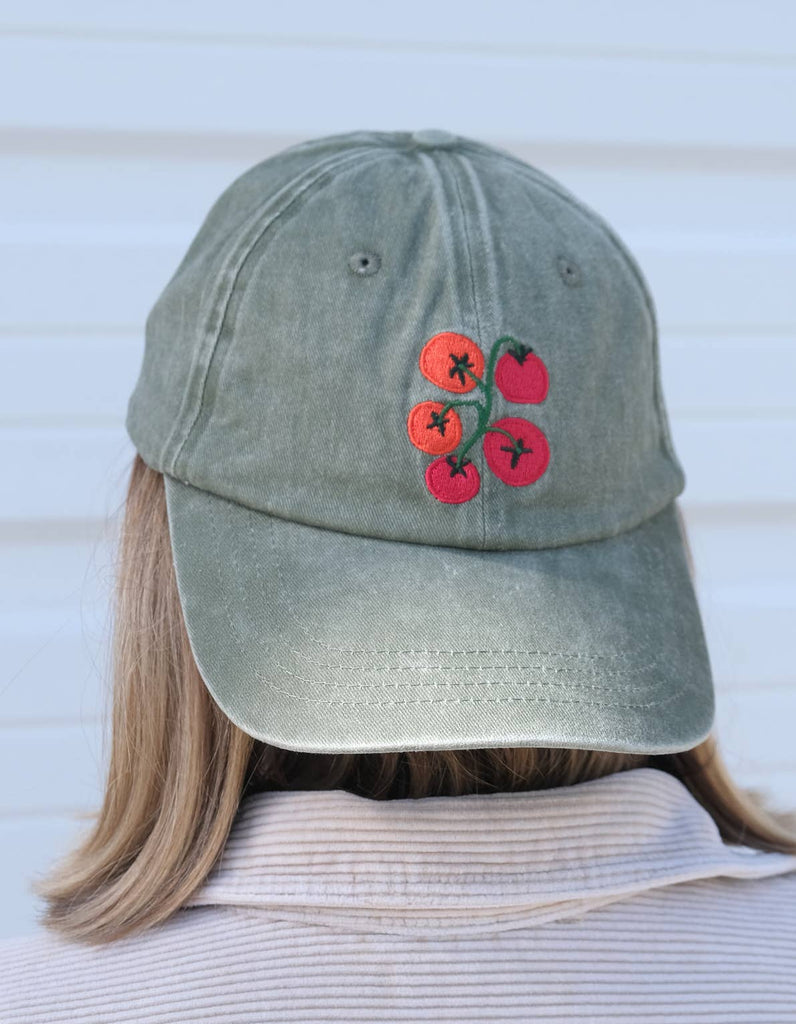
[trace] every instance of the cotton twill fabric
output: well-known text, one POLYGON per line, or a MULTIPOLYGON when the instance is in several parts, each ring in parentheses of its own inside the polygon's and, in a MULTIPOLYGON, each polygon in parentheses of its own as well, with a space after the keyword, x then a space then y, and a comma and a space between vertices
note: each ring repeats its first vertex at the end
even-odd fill
POLYGON ((632 1022, 636 1024, 791 1024, 796 1021, 796 857, 723 844, 711 818, 679 781, 657 769, 641 768, 563 789, 375 802, 342 790, 260 793, 245 797, 222 857, 191 903, 155 929, 102 948, 79 947, 46 933, 0 943, 0 1019, 5 1024, 172 1024, 176 1022, 240 1024, 349 1022, 632 1022))
POLYGON ((177 578, 193 655, 211 694, 228 717, 247 733, 284 748, 318 752, 455 748, 524 744, 662 753, 690 748, 706 737, 714 716, 710 663, 673 503, 635 528, 606 539, 544 550, 488 551, 407 543, 352 535, 270 516, 166 476, 166 497, 177 578))
POLYGON ((147 318, 144 360, 125 418, 129 437, 150 467, 270 514, 331 529, 402 541, 481 548, 542 548, 609 536, 650 517, 683 491, 686 477, 674 449, 661 391, 657 332, 652 297, 634 257, 604 221, 556 180, 508 153, 466 137, 445 148, 418 146, 409 133, 360 131, 313 140, 275 154, 248 170, 221 194, 147 318), (423 479, 429 460, 407 438, 407 415, 418 401, 450 397, 425 378, 417 362, 426 341, 444 330, 465 334, 485 352, 504 334, 533 346, 548 366, 551 390, 543 403, 525 408, 495 395, 494 416, 527 415, 549 437, 550 469, 532 487, 507 487, 482 466, 482 485, 476 499, 453 507, 430 496, 423 479), (350 259, 364 249, 380 258, 380 272, 366 277, 351 272, 350 259), (577 288, 562 280, 558 262, 564 257, 580 270, 577 288))

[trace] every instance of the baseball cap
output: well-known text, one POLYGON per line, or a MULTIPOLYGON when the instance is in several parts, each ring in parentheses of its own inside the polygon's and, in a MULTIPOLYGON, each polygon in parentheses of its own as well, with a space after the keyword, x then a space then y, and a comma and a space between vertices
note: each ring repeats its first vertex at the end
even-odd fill
POLYGON ((415 131, 354 131, 312 139, 279 151, 242 174, 218 198, 147 318, 142 366, 127 409, 126 430, 145 462, 162 473, 180 604, 196 665, 215 703, 245 733, 284 749, 327 753, 535 746, 659 753, 688 749, 708 736, 715 710, 711 668, 675 504, 686 480, 672 444, 661 388, 656 318, 650 291, 633 256, 608 224, 561 184, 507 151, 439 128, 415 131))

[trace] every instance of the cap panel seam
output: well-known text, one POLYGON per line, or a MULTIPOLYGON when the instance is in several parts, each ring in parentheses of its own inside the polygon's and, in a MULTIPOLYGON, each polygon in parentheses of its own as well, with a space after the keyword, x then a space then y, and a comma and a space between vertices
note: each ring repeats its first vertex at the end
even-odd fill
MULTIPOLYGON (((473 264, 473 257, 467 221, 467 214, 454 164, 454 159, 450 158, 450 173, 461 213, 464 239, 468 262, 468 271, 474 311, 478 335, 477 344, 484 348, 484 333, 482 329, 473 264)), ((485 497, 486 487, 486 482, 482 479, 479 495, 482 525, 482 535, 481 550, 486 549, 486 501, 485 497)))
POLYGON ((557 182, 549 178, 537 168, 504 151, 473 149, 486 158, 495 158, 504 162, 509 170, 520 176, 530 179, 536 184, 555 195, 591 222, 603 232, 625 262, 636 281, 648 311, 653 319, 654 304, 647 283, 636 262, 621 239, 602 216, 557 182))
MULTIPOLYGON (((451 264, 456 267, 458 260, 458 239, 462 233, 456 232, 457 238, 453 238, 455 230, 451 206, 446 193, 447 176, 443 176, 443 165, 433 158, 428 150, 418 149, 413 152, 424 166, 431 182, 443 232, 446 248, 451 264)), ((477 495, 481 511, 481 548, 483 551, 486 535, 485 492, 488 483, 482 475, 477 495)), ((459 321, 457 328, 465 329, 464 316, 464 307, 468 304, 458 282, 459 275, 455 275, 456 286, 454 290, 459 321)), ((470 276, 471 291, 475 291, 471 269, 470 276)), ((465 246, 469 261, 470 256, 465 232, 465 246)), ((459 189, 453 174, 454 188, 459 189)), ((478 312, 476 307, 476 320, 478 324, 478 312)))
MULTIPOLYGON (((218 275, 219 279, 204 324, 205 341, 198 353, 188 379, 200 374, 199 390, 190 422, 181 429, 180 425, 187 413, 191 399, 191 387, 186 388, 183 404, 176 419, 174 427, 164 446, 164 455, 176 441, 176 446, 168 464, 164 463, 166 471, 180 479, 179 459, 198 419, 203 405, 207 381, 231 299, 240 273, 253 249, 270 228, 302 197, 316 185, 322 185, 325 177, 361 156, 367 156, 373 149, 364 148, 346 151, 342 157, 338 154, 311 166, 260 205, 255 213, 235 239, 218 275)), ((376 159, 390 155, 378 150, 379 155, 376 159)))
MULTIPOLYGON (((501 319, 497 316, 498 300, 498 285, 496 269, 496 262, 487 201, 480 181, 473 164, 468 155, 454 152, 454 158, 462 167, 469 181, 477 208, 481 239, 486 251, 484 269, 487 279, 487 289, 486 298, 490 313, 490 325, 494 333, 489 335, 491 347, 494 338, 503 334, 501 319)), ((487 494, 496 486, 490 473, 483 476, 482 485, 484 492, 482 504, 483 518, 483 537, 482 550, 487 550, 487 527, 486 516, 487 494)), ((498 502, 501 517, 500 528, 504 526, 503 506, 498 502)))

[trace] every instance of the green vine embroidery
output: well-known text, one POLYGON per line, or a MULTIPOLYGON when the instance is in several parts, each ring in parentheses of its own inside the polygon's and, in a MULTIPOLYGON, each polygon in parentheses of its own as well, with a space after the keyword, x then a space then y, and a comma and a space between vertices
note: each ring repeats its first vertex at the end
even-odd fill
MULTIPOLYGON (((459 460, 463 459, 472 446, 490 429, 504 434, 512 441, 513 448, 519 450, 517 440, 508 432, 488 422, 492 407, 495 365, 500 348, 505 344, 520 345, 513 337, 506 335, 497 339, 491 347, 486 372, 486 381, 482 380, 465 367, 465 371, 468 375, 484 393, 484 401, 472 400, 449 401, 444 405, 440 415, 444 417, 449 410, 462 406, 473 406, 478 408, 478 420, 476 428, 466 441, 459 455, 459 460)), ((462 368, 463 364, 459 362, 457 366, 457 373, 462 368)))
POLYGON ((477 467, 467 456, 477 442, 482 439, 487 465, 497 477, 512 486, 524 486, 541 477, 550 459, 546 436, 536 425, 521 417, 491 419, 495 388, 510 402, 528 404, 541 402, 546 397, 549 383, 546 365, 533 349, 510 335, 502 335, 492 344, 486 361, 478 345, 468 337, 454 332, 443 332, 429 339, 421 351, 419 365, 425 377, 441 389, 461 393, 481 392, 479 397, 450 399, 444 402, 421 402, 411 410, 407 423, 410 440, 421 451, 440 456, 426 470, 426 483, 433 496, 446 503, 459 503, 473 498, 480 488, 480 477, 477 467), (469 407, 476 411, 476 427, 462 441, 463 429, 459 411, 469 407))

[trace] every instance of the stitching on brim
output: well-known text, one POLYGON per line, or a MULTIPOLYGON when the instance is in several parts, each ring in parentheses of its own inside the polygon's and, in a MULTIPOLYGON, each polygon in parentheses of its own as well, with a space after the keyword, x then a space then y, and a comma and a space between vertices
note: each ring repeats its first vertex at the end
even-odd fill
MULTIPOLYGON (((355 682, 340 682, 304 677, 278 662, 274 662, 276 666, 297 681, 333 688, 348 688, 359 690, 411 687, 426 687, 430 684, 425 681, 412 681, 402 682, 386 681, 369 683, 355 682)), ((511 686, 517 685, 517 681, 507 681, 481 679, 472 681, 460 680, 452 682, 440 682, 433 680, 431 684, 435 689, 441 687, 511 686)), ((605 693, 630 694, 644 691, 645 687, 614 687, 591 683, 583 683, 578 680, 573 680, 579 688, 599 691, 605 693)), ((561 685, 552 680, 530 682, 522 680, 521 686, 546 686, 561 685)), ((239 639, 243 639, 238 632, 239 639)))
POLYGON ((470 649, 466 650, 444 649, 370 649, 340 648, 329 645, 319 639, 306 634, 308 639, 328 650, 343 654, 378 654, 401 655, 429 654, 438 656, 449 655, 483 655, 487 654, 508 655, 538 655, 552 657, 593 660, 610 660, 625 661, 629 666, 633 663, 623 655, 613 654, 590 654, 574 652, 558 652, 541 649, 470 649))
MULTIPOLYGON (((285 695, 296 701, 329 705, 362 706, 384 706, 432 703, 439 704, 492 703, 507 703, 514 702, 565 705, 581 705, 605 707, 617 707, 627 710, 660 707, 679 698, 684 686, 660 700, 637 704, 617 703, 571 698, 549 698, 527 695, 516 697, 482 698, 433 698, 406 700, 386 700, 346 701, 307 697, 287 690, 270 681, 255 669, 252 674, 268 689, 285 695)), ((217 572, 216 577, 220 585, 222 604, 227 622, 232 633, 244 650, 251 645, 252 638, 243 637, 234 622, 229 602, 229 595, 224 585, 222 575, 217 572)), ((275 532, 272 521, 269 517, 272 550, 276 561, 278 585, 281 593, 283 587, 275 543, 275 532)), ((219 543, 220 535, 216 522, 216 517, 210 515, 206 517, 210 524, 217 556, 222 553, 219 543)), ((233 542, 228 553, 233 565, 235 581, 240 579, 239 566, 236 546, 233 542)), ((256 514, 247 510, 249 535, 254 536, 251 523, 256 514)), ((603 693, 622 693, 630 691, 617 688, 605 687, 603 693)), ((465 685, 479 686, 493 685, 490 681, 476 681, 465 685)), ((325 686, 340 685, 330 681, 319 680, 313 681, 325 686)), ((255 567, 258 571, 258 577, 262 577, 262 566, 255 557, 255 567)), ((396 687, 391 683, 373 684, 373 688, 396 687)), ((294 676, 296 675, 277 663, 276 667, 294 676)), ((222 563, 221 557, 216 557, 214 564, 219 567, 222 563)), ((275 650, 271 644, 266 647, 270 654, 275 650)), ((415 683, 420 686, 428 686, 428 683, 415 683)), ((514 685, 510 683, 500 683, 495 685, 514 685)), ((435 682, 431 685, 436 689, 439 684, 435 682)), ((278 634, 281 640, 283 634, 279 629, 278 634)), ((441 685, 463 685, 458 683, 441 685)))
POLYGON ((639 664, 628 661, 624 667, 604 669, 598 666, 568 666, 554 667, 542 664, 468 665, 422 663, 414 665, 379 665, 357 666, 314 661, 302 652, 288 647, 289 652, 297 656, 312 667, 359 672, 389 671, 402 672, 435 671, 458 671, 467 672, 517 670, 540 670, 544 672, 559 673, 581 672, 593 676, 618 676, 629 673, 637 672, 656 667, 660 663, 656 660, 639 664))
MULTIPOLYGON (((312 635, 296 616, 290 588, 284 586, 281 573, 281 561, 274 537, 275 529, 273 518, 269 516, 270 546, 273 551, 280 588, 285 593, 287 605, 295 625, 304 635, 306 639, 327 651, 338 654, 387 655, 409 655, 422 654, 439 656, 444 655, 470 654, 517 655, 534 655, 547 657, 581 659, 589 661, 610 661, 617 665, 623 663, 633 670, 638 671, 640 667, 652 667, 637 665, 625 655, 616 653, 591 654, 578 652, 556 652, 539 649, 490 649, 469 650, 395 649, 376 649, 338 648, 312 635)), ((247 517, 248 529, 252 544, 252 550, 256 549, 256 539, 252 524, 255 513, 247 517)), ((257 564, 258 574, 262 572, 262 566, 257 564)), ((314 663, 321 667, 338 667, 336 666, 324 666, 320 663, 314 663)), ((303 656, 308 663, 313 663, 310 658, 303 656)))

